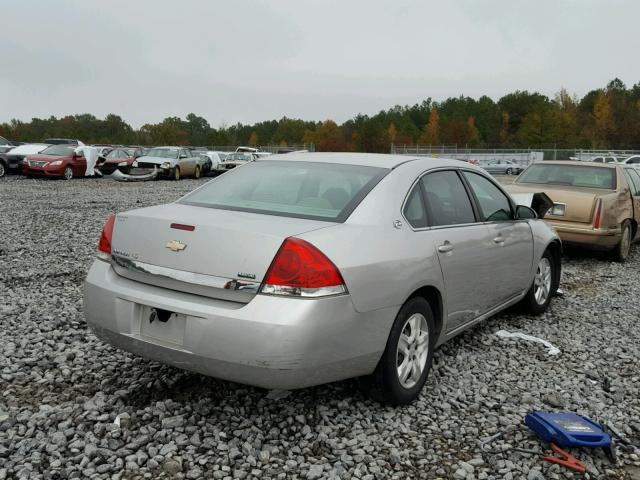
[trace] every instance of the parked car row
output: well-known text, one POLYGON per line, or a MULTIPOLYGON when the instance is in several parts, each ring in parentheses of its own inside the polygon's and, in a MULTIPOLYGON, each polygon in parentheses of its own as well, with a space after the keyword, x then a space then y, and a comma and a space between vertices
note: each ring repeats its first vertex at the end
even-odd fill
MULTIPOLYGON (((104 145, 92 145, 98 158, 95 164, 95 174, 112 175, 121 180, 137 181, 155 178, 179 179, 190 176, 195 178, 212 173, 218 174, 269 154, 250 147, 238 147, 236 152, 211 151, 184 147, 169 146, 148 148, 104 145)), ((34 143, 18 146, 8 145, 8 141, 0 137, 0 144, 7 142, 7 151, 0 156, 0 178, 7 173, 21 173, 28 176, 52 177, 69 179, 93 174, 91 161, 87 172, 87 161, 84 154, 84 144, 78 140, 68 139, 48 139, 41 143, 34 143)))

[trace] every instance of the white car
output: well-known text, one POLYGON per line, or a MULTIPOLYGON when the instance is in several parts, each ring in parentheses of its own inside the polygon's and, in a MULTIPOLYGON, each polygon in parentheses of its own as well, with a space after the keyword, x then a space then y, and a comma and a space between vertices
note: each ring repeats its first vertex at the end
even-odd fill
POLYGON ((204 152, 196 152, 205 160, 204 166, 203 173, 206 174, 212 171, 214 172, 218 170, 218 165, 222 162, 224 162, 228 153, 227 152, 211 151, 206 151, 204 152))
POLYGON ((617 163, 618 161, 619 160, 615 157, 611 156, 600 156, 593 158, 591 161, 595 163, 617 163))
POLYGON ((7 163, 7 173, 20 173, 22 168, 23 160, 29 155, 37 154, 51 145, 43 143, 33 143, 18 146, 13 148, 6 153, 7 163))
POLYGON ((634 155, 619 161, 621 162, 620 163, 626 164, 635 167, 640 167, 640 155, 634 155))
POLYGON ((254 160, 259 157, 254 153, 240 152, 235 152, 227 155, 224 161, 219 163, 216 168, 216 171, 223 172, 237 167, 245 164, 254 160))

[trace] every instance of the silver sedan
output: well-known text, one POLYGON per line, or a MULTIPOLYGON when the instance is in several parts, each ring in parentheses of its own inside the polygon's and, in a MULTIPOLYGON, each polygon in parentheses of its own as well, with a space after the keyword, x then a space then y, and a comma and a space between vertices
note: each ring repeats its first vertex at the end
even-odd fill
POLYGON ((362 384, 375 399, 399 405, 415 400, 426 381, 435 348, 471 326, 518 302, 534 314, 545 312, 560 281, 560 239, 529 207, 517 206, 498 184, 479 168, 453 160, 367 154, 293 153, 257 160, 213 180, 174 203, 120 213, 108 219, 99 243, 99 255, 86 278, 84 304, 88 324, 99 337, 122 349, 178 367, 229 380, 267 388, 294 389, 352 377, 362 377, 362 384))

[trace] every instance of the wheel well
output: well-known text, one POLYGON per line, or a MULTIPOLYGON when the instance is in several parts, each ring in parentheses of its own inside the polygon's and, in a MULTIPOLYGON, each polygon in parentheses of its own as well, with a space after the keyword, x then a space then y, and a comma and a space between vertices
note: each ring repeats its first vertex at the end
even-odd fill
POLYGON ((632 227, 632 238, 635 238, 637 232, 638 226, 637 222, 633 219, 629 219, 630 222, 632 227))
POLYGON ((424 286, 412 293, 407 300, 416 297, 421 297, 428 301, 432 309, 436 326, 436 341, 440 336, 443 324, 443 313, 442 296, 439 290, 432 286, 424 286))
POLYGON ((546 250, 547 250, 552 254, 554 262, 557 268, 555 269, 553 282, 553 291, 555 292, 558 288, 560 283, 561 271, 561 260, 562 248, 561 244, 559 240, 555 240, 549 244, 546 250))

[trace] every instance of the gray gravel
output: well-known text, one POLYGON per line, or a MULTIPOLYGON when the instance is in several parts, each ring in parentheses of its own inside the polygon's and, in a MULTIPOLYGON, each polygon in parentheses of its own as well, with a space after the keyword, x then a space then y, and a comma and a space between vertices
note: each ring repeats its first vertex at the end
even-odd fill
MULTIPOLYGON (((104 221, 110 213, 174 200, 203 181, 157 182, 124 185, 107 180, 45 181, 11 177, 0 180, 0 347, 0 478, 357 478, 366 479, 401 478, 578 478, 531 456, 510 452, 491 455, 479 453, 476 441, 499 431, 511 432, 495 448, 506 448, 507 442, 530 448, 540 446, 521 423, 526 412, 536 409, 571 410, 611 423, 627 436, 640 444, 640 372, 638 251, 625 266, 579 254, 565 258, 564 298, 556 298, 548 314, 536 319, 511 312, 499 316, 458 337, 437 352, 429 382, 417 403, 398 409, 383 407, 362 397, 354 380, 283 394, 224 382, 141 359, 103 344, 88 331, 83 317, 81 290, 104 221), (498 329, 520 331, 547 339, 563 351, 559 356, 549 356, 542 345, 494 336, 498 329)), ((619 464, 612 466, 600 452, 573 452, 589 464, 590 478, 640 478, 640 450, 618 448, 619 464)))

